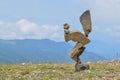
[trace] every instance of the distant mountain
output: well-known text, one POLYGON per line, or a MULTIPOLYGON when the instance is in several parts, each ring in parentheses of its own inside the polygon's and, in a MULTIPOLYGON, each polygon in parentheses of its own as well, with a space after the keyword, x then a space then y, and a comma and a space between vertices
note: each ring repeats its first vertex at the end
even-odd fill
POLYGON ((98 41, 91 40, 91 43, 87 45, 87 50, 91 52, 93 52, 105 57, 106 58, 110 60, 115 59, 120 59, 120 46, 118 42, 112 41, 110 42, 109 40, 107 43, 107 39, 105 43, 105 41, 96 40, 98 41))
MULTIPOLYGON (((72 59, 69 58, 68 54, 70 50, 71 50, 73 46, 68 43, 64 42, 56 42, 51 40, 45 39, 38 40, 32 39, 26 39, 24 40, 0 40, 0 63, 24 63, 22 62, 26 63, 30 62, 35 63, 47 62, 64 63, 69 63, 73 62, 72 59)), ((105 58, 98 55, 94 53, 85 51, 81 57, 82 58, 81 60, 85 62, 88 61, 93 61, 104 60, 105 58)))

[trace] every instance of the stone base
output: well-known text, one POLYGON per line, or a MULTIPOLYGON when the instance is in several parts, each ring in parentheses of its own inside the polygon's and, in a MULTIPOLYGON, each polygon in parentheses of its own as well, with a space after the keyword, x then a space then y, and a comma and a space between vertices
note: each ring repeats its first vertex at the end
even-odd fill
POLYGON ((90 68, 89 65, 90 64, 75 64, 75 71, 88 70, 90 68))

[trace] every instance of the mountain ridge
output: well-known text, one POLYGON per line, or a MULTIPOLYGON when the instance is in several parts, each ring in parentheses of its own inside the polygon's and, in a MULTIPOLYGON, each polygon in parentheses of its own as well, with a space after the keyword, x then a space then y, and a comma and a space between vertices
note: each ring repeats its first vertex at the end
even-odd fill
MULTIPOLYGON (((72 59, 69 58, 68 54, 70 50, 71 50, 73 46, 68 43, 64 42, 58 42, 47 39, 35 40, 37 39, 27 39, 23 40, 0 40, 0 63, 21 63, 25 62, 26 63, 30 62, 35 63, 47 62, 60 63, 69 63, 73 62, 72 59)), ((85 62, 90 61, 96 61, 105 59, 105 58, 98 55, 92 52, 85 51, 81 56, 81 60, 85 62)))

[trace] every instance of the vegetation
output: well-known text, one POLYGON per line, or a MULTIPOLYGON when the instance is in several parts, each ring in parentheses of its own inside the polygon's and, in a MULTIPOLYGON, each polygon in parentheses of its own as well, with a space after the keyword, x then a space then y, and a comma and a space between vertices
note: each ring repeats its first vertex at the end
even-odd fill
POLYGON ((101 61, 94 63, 87 63, 90 65, 90 69, 88 70, 81 71, 77 72, 74 71, 74 64, 58 64, 50 63, 34 64, 31 63, 27 64, 22 63, 24 64, 1 64, 0 67, 0 80, 120 80, 120 61, 118 60, 114 60, 112 61, 103 61, 99 62, 101 61))

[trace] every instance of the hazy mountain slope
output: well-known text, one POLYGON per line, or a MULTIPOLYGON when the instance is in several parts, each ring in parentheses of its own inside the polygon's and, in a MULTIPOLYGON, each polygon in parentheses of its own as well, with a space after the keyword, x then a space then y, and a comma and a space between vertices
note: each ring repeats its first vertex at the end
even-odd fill
POLYGON ((111 41, 111 43, 106 42, 108 41, 104 42, 100 41, 101 40, 96 41, 92 40, 90 44, 87 45, 87 50, 91 52, 93 52, 105 57, 106 58, 111 60, 112 59, 119 59, 120 57, 120 47, 118 46, 120 46, 117 42, 111 41))
MULTIPOLYGON (((66 63, 71 62, 73 61, 69 58, 68 54, 71 49, 73 46, 65 42, 57 42, 50 40, 46 39, 38 40, 31 39, 27 39, 25 40, 0 40, 0 63, 14 63, 31 62, 35 63, 44 62, 53 62, 66 63)), ((97 54, 90 52, 85 51, 83 55, 81 57, 83 62, 84 61, 96 61, 106 59, 102 57, 97 55, 97 54)))

